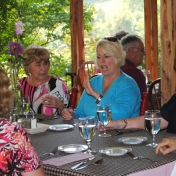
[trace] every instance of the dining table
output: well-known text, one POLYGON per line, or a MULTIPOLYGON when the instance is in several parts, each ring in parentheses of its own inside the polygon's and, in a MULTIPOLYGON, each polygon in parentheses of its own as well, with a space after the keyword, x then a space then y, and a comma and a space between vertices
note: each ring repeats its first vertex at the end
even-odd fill
MULTIPOLYGON (((129 130, 109 130, 106 132, 111 133, 111 137, 104 138, 97 136, 101 133, 97 128, 95 136, 91 142, 91 148, 97 152, 94 156, 94 161, 103 158, 103 162, 99 165, 91 164, 84 168, 79 170, 74 170, 70 168, 79 163, 80 161, 73 162, 58 166, 47 164, 43 164, 42 166, 47 176, 112 176, 143 176, 148 175, 152 176, 157 175, 164 176, 171 175, 175 165, 176 161, 176 152, 173 152, 166 155, 159 154, 155 155, 155 148, 145 146, 152 141, 152 136, 143 129, 129 130), (144 159, 134 159, 128 155, 128 152, 123 155, 117 156, 113 156, 100 153, 100 150, 108 148, 113 148, 115 147, 128 148, 136 156, 142 156, 147 157, 153 160, 157 161, 157 163, 152 162, 144 159), (124 137, 144 137, 148 139, 140 143, 134 144, 126 144, 119 141, 124 137)), ((36 151, 39 156, 44 153, 50 152, 59 147, 64 145, 77 144, 86 145, 86 141, 84 141, 79 132, 78 123, 78 119, 73 119, 69 121, 65 121, 61 116, 54 117, 50 117, 43 115, 37 115, 38 123, 47 124, 50 126, 54 125, 63 124, 72 124, 73 128, 61 131, 56 131, 49 129, 43 132, 34 134, 29 134, 33 145, 36 151)), ((54 156, 48 155, 39 158, 43 162, 53 158, 61 158, 61 157, 70 155, 72 154, 58 150, 54 156)), ((164 132, 159 132, 156 136, 156 142, 160 142, 163 138, 170 137, 175 137, 175 134, 168 133, 164 132)))

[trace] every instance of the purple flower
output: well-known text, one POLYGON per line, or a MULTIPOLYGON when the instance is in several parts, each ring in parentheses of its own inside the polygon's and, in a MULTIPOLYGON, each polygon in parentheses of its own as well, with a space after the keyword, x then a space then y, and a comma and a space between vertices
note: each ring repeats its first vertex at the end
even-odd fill
POLYGON ((22 54, 23 50, 23 48, 21 44, 17 42, 12 42, 11 44, 10 42, 9 49, 9 53, 14 56, 20 56, 18 55, 22 54))
POLYGON ((21 35, 23 33, 24 29, 24 27, 22 21, 17 21, 15 24, 15 30, 17 35, 21 35))

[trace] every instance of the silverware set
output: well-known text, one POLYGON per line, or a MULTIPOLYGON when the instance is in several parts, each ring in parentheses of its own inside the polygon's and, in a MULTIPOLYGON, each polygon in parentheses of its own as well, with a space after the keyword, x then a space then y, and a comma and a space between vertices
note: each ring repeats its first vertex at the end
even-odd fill
POLYGON ((79 163, 71 168, 73 170, 78 170, 83 169, 90 165, 100 165, 104 160, 105 159, 101 158, 92 163, 93 162, 89 163, 88 161, 92 160, 93 159, 95 158, 92 158, 92 159, 89 159, 85 161, 79 163))

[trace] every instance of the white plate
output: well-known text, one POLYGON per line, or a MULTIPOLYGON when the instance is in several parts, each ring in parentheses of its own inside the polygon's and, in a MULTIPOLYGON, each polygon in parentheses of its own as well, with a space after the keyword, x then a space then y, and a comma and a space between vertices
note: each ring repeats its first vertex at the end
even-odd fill
POLYGON ((49 125, 40 123, 37 123, 37 128, 31 129, 29 129, 25 128, 28 133, 30 134, 34 134, 44 132, 48 129, 49 125))
POLYGON ((110 147, 112 148, 108 148, 99 150, 100 153, 105 154, 109 156, 120 156, 126 154, 127 152, 131 152, 133 150, 131 148, 117 147, 110 147))
POLYGON ((76 153, 84 151, 88 149, 88 146, 87 145, 75 144, 71 144, 67 145, 63 145, 58 147, 58 150, 62 151, 66 153, 76 153))
POLYGON ((138 144, 142 143, 142 142, 147 140, 149 138, 145 137, 138 136, 136 137, 123 137, 118 139, 119 142, 123 142, 125 144, 138 144))
POLYGON ((58 131, 63 131, 68 129, 72 129, 75 127, 73 125, 69 124, 56 124, 58 125, 53 125, 49 126, 50 131, 51 130, 58 131))

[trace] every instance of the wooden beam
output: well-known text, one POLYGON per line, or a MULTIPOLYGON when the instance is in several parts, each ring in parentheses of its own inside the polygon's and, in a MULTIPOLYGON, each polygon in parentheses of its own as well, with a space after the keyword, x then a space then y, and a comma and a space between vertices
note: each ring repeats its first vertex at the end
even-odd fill
POLYGON ((161 48, 161 56, 162 62, 161 66, 162 70, 162 77, 161 75, 162 81, 161 87, 162 95, 162 102, 165 103, 169 100, 172 95, 176 92, 176 1, 174 0, 161 0, 161 48))
MULTIPOLYGON (((78 69, 79 66, 83 63, 85 59, 84 54, 84 27, 83 8, 83 0, 70 0, 70 18, 71 42, 71 47, 72 65, 72 72, 76 72, 77 73, 78 69)), ((74 84, 78 89, 78 97, 77 101, 79 101, 79 99, 82 93, 82 90, 79 82, 77 74, 76 76, 74 80, 74 84)))
POLYGON ((72 71, 77 73, 77 72, 79 65, 83 63, 84 61, 84 32, 83 15, 83 0, 70 0, 70 17, 71 35, 71 47, 72 65, 72 71))
POLYGON ((151 79, 154 80, 158 78, 158 27, 157 22, 158 24, 157 17, 157 0, 144 0, 144 4, 145 20, 145 40, 146 58, 146 69, 151 71, 151 79))

